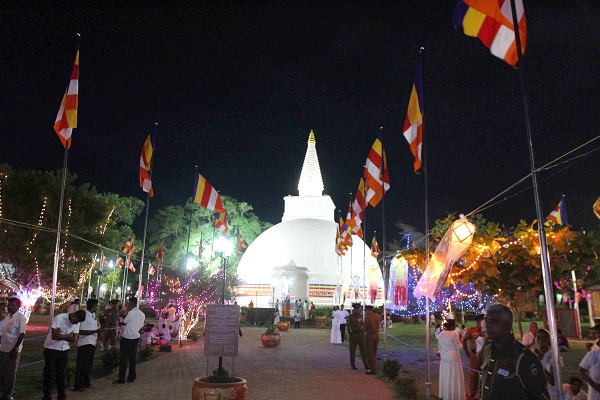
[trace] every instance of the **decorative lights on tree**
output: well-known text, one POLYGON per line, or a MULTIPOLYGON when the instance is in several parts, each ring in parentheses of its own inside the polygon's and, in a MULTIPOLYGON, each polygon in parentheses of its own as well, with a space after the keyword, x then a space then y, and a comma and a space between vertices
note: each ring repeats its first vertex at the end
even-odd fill
POLYGON ((29 318, 37 300, 43 296, 42 291, 38 288, 30 290, 26 289, 28 288, 24 288, 16 292, 18 297, 21 299, 21 306, 19 310, 25 317, 28 323, 29 318))

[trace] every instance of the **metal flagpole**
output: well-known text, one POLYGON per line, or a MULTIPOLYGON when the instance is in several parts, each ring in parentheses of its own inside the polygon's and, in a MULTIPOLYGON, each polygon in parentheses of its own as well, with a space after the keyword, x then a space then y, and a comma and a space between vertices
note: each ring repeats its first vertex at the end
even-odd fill
MULTIPOLYGON (((428 179, 426 157, 426 143, 425 136, 423 133, 421 146, 422 150, 422 166, 424 181, 424 195, 425 217, 425 252, 424 256, 425 262, 425 267, 424 271, 427 271, 429 258, 429 236, 430 230, 429 226, 428 205, 428 179)), ((425 340, 426 344, 426 381, 425 385, 426 389, 426 399, 429 400, 431 397, 431 361, 430 357, 431 351, 430 334, 431 336, 430 305, 430 300, 427 295, 425 300, 426 328, 426 336, 425 340)), ((422 56, 424 47, 420 47, 419 52, 419 66, 422 79, 422 56)), ((424 114, 425 116, 424 107, 421 111, 422 119, 422 131, 424 131, 424 114)), ((424 100, 421 101, 424 105, 424 100)))
MULTIPOLYGON (((143 267, 144 263, 145 247, 147 228, 149 209, 150 193, 148 191, 146 201, 145 220, 143 233, 142 248, 140 264, 139 280, 138 291, 140 299, 144 296, 141 290, 143 281, 143 267)), ((154 144, 152 144, 152 139, 150 140, 153 150, 152 157, 154 160, 150 162, 150 170, 149 172, 150 180, 152 180, 153 165, 155 160, 156 140, 158 122, 155 122, 155 127, 154 132, 155 136, 154 139, 154 144)))
MULTIPOLYGON (((366 246, 363 240, 363 295, 362 293, 363 299, 363 321, 366 317, 366 311, 365 309, 367 296, 366 298, 366 246)), ((366 178, 363 187, 364 210, 363 213, 363 237, 366 238, 366 210, 368 206, 367 203, 365 193, 366 195, 366 178)))
POLYGON ((55 249, 53 271, 52 292, 51 301, 50 312, 51 324, 54 317, 55 302, 56 296, 57 277, 58 269, 59 257, 62 220, 64 196, 65 189, 67 168, 68 152, 68 146, 65 144, 65 148, 63 164, 63 171, 62 175, 60 199, 59 207, 58 220, 57 235, 55 249))
MULTIPOLYGON (((88 288, 92 285, 91 284, 92 276, 95 260, 95 256, 97 255, 94 255, 94 257, 92 261, 92 265, 89 272, 88 288)), ((84 292, 85 288, 82 288, 82 292, 81 299, 82 301, 84 297, 84 292)), ((88 295, 87 297, 86 295, 86 299, 90 296, 88 295)), ((89 289, 88 289, 88 293, 89 293, 89 289)))
POLYGON ((541 252, 542 273, 544 285, 544 290, 546 301, 547 319, 549 324, 555 381, 555 388, 562 388, 561 381, 561 369, 558 351, 557 329, 555 317, 554 299, 550 266, 546 237, 543 221, 544 221, 544 216, 542 212, 535 162, 530 119, 529 115, 528 98, 526 90, 524 71, 524 65, 522 59, 522 52, 515 0, 510 0, 513 23, 518 60, 518 66, 523 105, 524 109, 527 138, 531 172, 533 186, 537 220, 539 240, 541 252))
POLYGON ((118 254, 117 254, 115 262, 115 266, 113 272, 111 283, 110 295, 110 299, 108 300, 112 300, 114 283, 114 278, 116 274, 116 272, 118 268, 117 264, 118 260, 118 254))
MULTIPOLYGON (((383 355, 385 361, 387 358, 387 321, 386 298, 386 285, 387 281, 386 277, 387 275, 386 256, 385 258, 386 249, 385 220, 385 188, 383 178, 383 170, 380 170, 380 177, 382 184, 382 198, 381 202, 382 206, 382 254, 383 254, 382 261, 383 294, 383 311, 384 333, 384 350, 383 355)), ((380 128, 382 144, 382 168, 387 168, 386 164, 385 149, 383 145, 383 139, 382 135, 383 127, 380 128)))
POLYGON ((122 299, 123 302, 125 298, 125 293, 127 281, 128 273, 129 267, 128 269, 129 259, 129 255, 126 255, 125 261, 123 278, 122 285, 122 291, 121 293, 122 299))

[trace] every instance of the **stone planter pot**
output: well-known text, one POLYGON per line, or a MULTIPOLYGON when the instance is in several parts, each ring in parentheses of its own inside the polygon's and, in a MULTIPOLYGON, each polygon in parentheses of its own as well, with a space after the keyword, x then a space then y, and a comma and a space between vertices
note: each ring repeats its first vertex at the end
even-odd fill
POLYGON ((316 329, 317 328, 323 328, 325 327, 326 317, 327 316, 315 316, 316 329))
POLYGON ((290 325, 289 321, 281 321, 276 324, 277 329, 281 332, 288 331, 290 325))
POLYGON ((281 334, 279 333, 268 333, 265 332, 261 333, 261 342, 264 347, 268 348, 272 348, 276 347, 280 344, 281 340, 281 334))
POLYGON ((192 390, 192 400, 221 400, 225 399, 232 400, 245 400, 247 392, 246 380, 241 378, 234 378, 238 381, 231 383, 214 383, 208 382, 208 377, 201 377, 194 380, 194 384, 192 390))

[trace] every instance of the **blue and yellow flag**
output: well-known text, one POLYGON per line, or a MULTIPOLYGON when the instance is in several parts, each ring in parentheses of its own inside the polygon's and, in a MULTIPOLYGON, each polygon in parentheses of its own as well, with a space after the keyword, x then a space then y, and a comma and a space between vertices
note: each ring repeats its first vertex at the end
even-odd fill
POLYGON ((558 204, 550 214, 546 218, 545 225, 555 224, 564 225, 568 225, 565 204, 565 197, 563 196, 558 204))

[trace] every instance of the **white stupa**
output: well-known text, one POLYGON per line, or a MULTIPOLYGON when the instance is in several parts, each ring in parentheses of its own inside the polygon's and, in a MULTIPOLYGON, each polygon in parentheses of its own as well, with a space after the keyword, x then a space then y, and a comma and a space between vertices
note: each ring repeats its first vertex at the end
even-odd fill
POLYGON ((241 305, 246 305, 252 300, 256 307, 273 307, 273 301, 289 298, 293 302, 299 299, 303 301, 307 299, 318 305, 333 305, 345 302, 348 307, 351 301, 363 301, 363 276, 369 282, 377 281, 378 287, 377 301, 373 301, 367 291, 367 304, 380 303, 382 288, 381 272, 369 249, 359 237, 353 236, 353 245, 344 257, 336 255, 336 234, 337 224, 334 217, 335 206, 329 195, 323 195, 324 188, 316 150, 315 134, 311 131, 309 137, 307 150, 298 186, 299 196, 284 196, 285 206, 282 222, 265 231, 251 243, 240 261, 237 272, 244 284, 236 289, 237 302, 241 305), (365 257, 365 264, 363 269, 363 257, 365 257))

